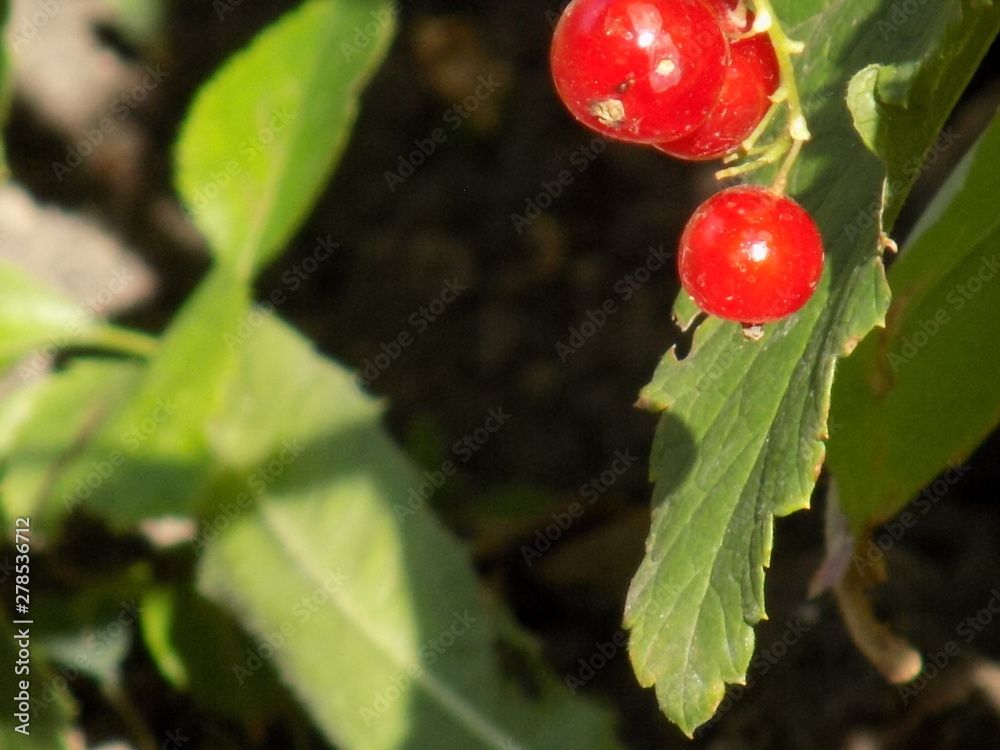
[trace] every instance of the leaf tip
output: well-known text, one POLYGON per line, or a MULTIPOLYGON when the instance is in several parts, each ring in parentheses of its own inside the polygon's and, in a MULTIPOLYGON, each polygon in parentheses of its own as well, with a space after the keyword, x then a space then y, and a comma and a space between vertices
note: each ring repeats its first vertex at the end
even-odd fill
POLYGON ((648 389, 644 389, 640 394, 639 397, 633 405, 633 408, 639 409, 655 413, 666 410, 666 405, 658 401, 649 393, 648 389))

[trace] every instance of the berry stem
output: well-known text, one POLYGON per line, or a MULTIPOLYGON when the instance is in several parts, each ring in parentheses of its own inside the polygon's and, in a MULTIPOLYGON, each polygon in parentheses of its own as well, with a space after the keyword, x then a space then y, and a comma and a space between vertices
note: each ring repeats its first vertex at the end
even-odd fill
POLYGON ((793 139, 806 142, 811 137, 802 109, 791 55, 802 52, 803 44, 789 38, 777 18, 771 6, 770 0, 752 0, 756 9, 755 30, 765 31, 769 34, 778 60, 781 79, 781 84, 789 111, 789 119, 788 130, 793 139))
POLYGON ((771 190, 779 195, 784 193, 791 168, 798 156, 805 141, 794 138, 792 144, 771 186, 771 190))
MULTIPOLYGON (((742 150, 751 156, 755 154, 768 150, 769 147, 758 147, 757 143, 770 126, 779 108, 773 105, 779 103, 775 100, 761 121, 750 135, 746 138, 742 144, 742 150)), ((723 162, 728 163, 738 158, 739 151, 723 162)))
MULTIPOLYGON (((792 145, 791 137, 787 133, 781 135, 777 140, 765 147, 761 147, 750 154, 753 158, 747 161, 719 171, 715 175, 717 180, 721 181, 757 170, 771 164, 777 163, 784 156, 789 153, 792 145)), ((781 191, 774 190, 779 195, 781 191)))
POLYGON ((784 193, 791 170, 800 153, 803 144, 811 138, 806 119, 803 113, 791 56, 802 51, 803 45, 788 37, 773 10, 770 0, 752 0, 756 13, 752 33, 766 32, 770 37, 778 61, 781 83, 778 90, 772 98, 774 104, 764 120, 744 144, 744 151, 752 156, 754 151, 763 152, 749 161, 717 172, 717 179, 722 180, 752 171, 784 159, 771 186, 771 190, 779 195, 784 193), (772 120, 779 104, 783 104, 787 110, 787 119, 784 132, 769 146, 761 149, 755 144, 772 120))

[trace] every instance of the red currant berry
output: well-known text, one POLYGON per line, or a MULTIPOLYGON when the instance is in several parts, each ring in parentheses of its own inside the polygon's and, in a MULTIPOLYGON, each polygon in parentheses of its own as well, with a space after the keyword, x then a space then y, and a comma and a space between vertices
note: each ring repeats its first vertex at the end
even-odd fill
POLYGON ((703 203, 688 222, 681 239, 678 260, 680 277, 683 287, 701 309, 712 315, 746 324, 762 324, 780 319, 800 309, 812 295, 818 283, 823 267, 822 239, 810 215, 792 199, 758 186, 740 186, 721 191, 703 203))
POLYGON ((772 42, 766 34, 762 33, 731 43, 731 61, 719 100, 705 122, 691 133, 681 138, 657 145, 658 149, 673 157, 689 160, 706 160, 719 158, 737 149, 760 123, 772 105, 770 96, 777 90, 780 78, 778 62, 772 42))
POLYGON ((554 33, 551 55, 552 73, 558 94, 576 119, 600 133, 616 139, 642 143, 663 142, 684 136, 703 123, 716 103, 721 92, 729 60, 729 45, 713 12, 700 0, 572 0, 561 16, 554 33))
POLYGON ((750 31, 753 23, 753 14, 747 10, 745 3, 740 0, 704 0, 705 4, 715 13, 726 36, 732 39, 750 31))

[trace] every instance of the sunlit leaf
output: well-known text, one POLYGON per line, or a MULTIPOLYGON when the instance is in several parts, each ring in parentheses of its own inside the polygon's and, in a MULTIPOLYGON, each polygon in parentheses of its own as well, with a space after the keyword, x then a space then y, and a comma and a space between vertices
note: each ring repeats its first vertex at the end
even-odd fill
MULTIPOLYGON (((786 28, 806 48, 797 61, 798 81, 813 138, 797 165, 789 190, 815 217, 825 240, 827 266, 816 296, 796 316, 768 327, 763 341, 745 342, 737 325, 710 318, 697 331, 691 353, 681 362, 669 351, 643 394, 645 404, 665 410, 651 456, 655 508, 646 556, 631 586, 625 622, 631 629, 630 653, 641 684, 654 685, 663 711, 688 734, 712 716, 727 685, 744 679, 753 649, 753 624, 764 616, 764 569, 771 559, 773 518, 807 506, 823 459, 834 363, 884 320, 890 297, 880 257, 880 230, 888 228, 924 154, 1000 26, 1000 6, 951 1, 914 5, 897 17, 892 9, 865 1, 788 0, 772 3, 786 28)), ((769 173, 754 178, 766 183, 769 173)))
POLYGON ((248 48, 234 56, 199 92, 182 129, 176 152, 176 184, 194 222, 205 235, 215 256, 245 279, 282 249, 305 216, 342 153, 357 113, 359 93, 386 51, 395 23, 389 4, 380 0, 309 0, 258 36, 248 48))

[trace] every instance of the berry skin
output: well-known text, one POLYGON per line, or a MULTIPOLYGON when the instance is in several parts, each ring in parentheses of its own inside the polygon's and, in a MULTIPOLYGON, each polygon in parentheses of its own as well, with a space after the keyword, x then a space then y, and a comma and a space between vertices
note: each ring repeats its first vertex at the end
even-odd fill
POLYGON ((721 318, 751 325, 776 321, 800 309, 813 294, 822 273, 823 259, 822 239, 814 222, 807 212, 792 199, 758 186, 740 186, 721 191, 704 202, 690 219, 682 235, 678 259, 680 277, 683 287, 703 311, 721 318))
POLYGON ((551 67, 556 89, 573 116, 583 124, 608 137, 638 143, 658 143, 682 137, 702 124, 714 107, 721 92, 730 58, 729 45, 716 16, 702 0, 571 0, 556 26, 551 51, 551 67))
POLYGON ((736 150, 760 123, 772 105, 770 97, 777 90, 780 79, 779 65, 772 42, 766 34, 762 33, 731 43, 731 60, 718 102, 704 123, 691 133, 678 139, 656 145, 657 149, 676 158, 696 161, 720 158, 736 150))

